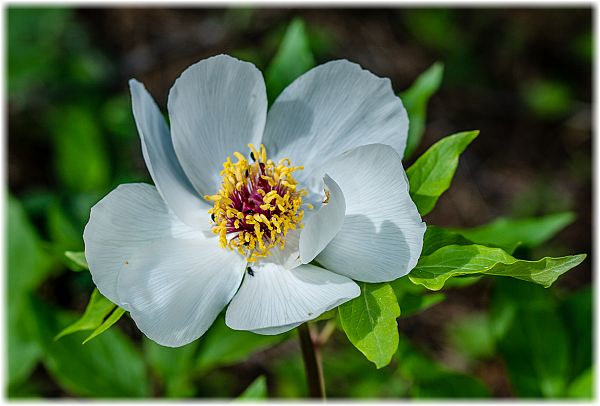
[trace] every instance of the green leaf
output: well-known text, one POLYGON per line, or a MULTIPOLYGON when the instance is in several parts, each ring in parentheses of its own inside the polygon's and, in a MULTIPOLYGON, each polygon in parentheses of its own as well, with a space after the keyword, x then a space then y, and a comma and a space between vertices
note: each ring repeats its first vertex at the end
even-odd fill
POLYGON ((265 75, 265 79, 269 101, 271 104, 285 87, 286 87, 298 77, 313 67, 315 64, 304 23, 301 19, 296 18, 289 25, 276 54, 267 69, 265 75))
POLYGON ((83 248, 82 229, 75 225, 73 219, 67 214, 69 209, 63 208, 58 200, 54 200, 47 208, 46 216, 47 228, 51 242, 55 245, 57 250, 61 253, 67 250, 80 250, 83 248))
POLYGON ((267 399, 267 392, 266 377, 263 375, 261 375, 252 382, 237 399, 244 400, 267 399))
POLYGON ((570 398, 574 398, 592 400, 593 396, 593 389, 594 383, 593 372, 593 368, 590 368, 585 371, 571 383, 567 390, 567 396, 570 398))
POLYGON ((20 7, 13 5, 7 9, 7 74, 8 96, 12 99, 26 99, 37 96, 33 90, 45 84, 51 83, 59 73, 58 64, 65 31, 69 24, 73 11, 63 7, 52 8, 46 7, 20 7))
POLYGON ((389 283, 393 290, 397 298, 398 303, 401 310, 401 316, 402 318, 410 316, 428 309, 446 298, 445 294, 441 293, 427 293, 428 291, 420 285, 413 284, 407 277, 402 277, 390 282, 389 283))
POLYGON ((28 381, 16 384, 9 385, 7 389, 7 398, 10 400, 14 400, 16 399, 20 401, 25 400, 43 400, 42 392, 40 389, 41 386, 40 383, 32 380, 28 380, 28 381))
POLYGON ((164 395, 169 398, 192 397, 195 393, 195 388, 193 382, 193 377, 194 358, 198 349, 199 343, 198 339, 182 347, 173 348, 162 346, 144 337, 143 344, 144 355, 153 371, 158 377, 164 389, 164 395))
POLYGON ((104 398, 118 398, 145 397, 149 396, 149 382, 144 363, 141 356, 130 340, 117 329, 112 329, 84 346, 81 345, 82 336, 80 334, 69 335, 58 341, 53 340, 53 336, 63 327, 74 323, 74 317, 46 303, 34 300, 34 313, 36 317, 39 341, 44 349, 44 365, 46 369, 63 390, 72 396, 84 396, 104 398))
POLYGON ((561 314, 566 326, 566 331, 569 336, 571 344, 572 352, 570 360, 570 377, 574 378, 591 366, 593 362, 594 314, 594 298, 592 292, 592 286, 588 286, 570 295, 565 301, 561 303, 561 314))
POLYGON ((35 337, 36 321, 33 316, 29 301, 22 298, 16 307, 14 303, 9 303, 7 337, 8 335, 8 349, 7 353, 8 363, 8 384, 13 385, 24 382, 31 374, 44 352, 35 337))
POLYGON ((498 337, 497 346, 504 359, 512 385, 520 397, 540 397, 555 398, 563 395, 568 381, 570 352, 566 327, 559 315, 552 292, 517 280, 507 278, 495 280, 491 303, 491 319, 493 323, 499 322, 505 326, 499 330, 504 330, 502 335, 498 337))
POLYGON ((401 317, 406 317, 422 312, 439 303, 446 299, 446 295, 442 293, 434 293, 430 294, 419 295, 409 294, 405 294, 402 298, 397 300, 402 311, 401 317))
POLYGON ((55 264, 53 260, 43 249, 38 235, 21 204, 15 197, 9 195, 8 202, 7 222, 8 244, 8 294, 11 307, 23 296, 24 292, 36 289, 51 273, 55 264))
POLYGON ((422 138, 425 128, 426 114, 427 104, 432 95, 438 90, 441 84, 443 75, 444 67, 442 63, 436 62, 418 77, 412 85, 406 90, 400 93, 400 97, 407 111, 409 119, 409 128, 406 148, 404 154, 403 160, 407 160, 411 156, 418 146, 422 138))
POLYGON ((479 379, 465 374, 448 372, 436 379, 430 381, 422 382, 412 391, 412 396, 417 399, 433 399, 431 398, 442 399, 457 398, 462 399, 466 398, 479 399, 490 397, 490 391, 479 379))
POLYGON ((408 382, 410 396, 416 398, 485 398, 490 396, 490 390, 477 379, 459 372, 454 371, 431 359, 408 342, 405 337, 401 337, 397 354, 398 373, 403 380, 408 382))
POLYGON ((31 223, 19 200, 9 195, 6 215, 7 239, 7 268, 8 284, 7 288, 8 322, 7 328, 8 340, 8 383, 12 385, 24 381, 31 373, 39 361, 42 354, 42 350, 35 336, 35 321, 33 317, 28 298, 28 293, 34 291, 51 273, 55 267, 55 262, 42 248, 42 244, 36 230, 31 223))
POLYGON ((495 340, 489 319, 486 313, 474 313, 455 321, 448 326, 448 332, 450 341, 454 347, 471 359, 484 359, 489 358, 494 355, 495 347, 495 340))
POLYGON ((450 185, 458 164, 459 156, 466 148, 477 136, 479 131, 473 131, 463 132, 448 136, 437 142, 432 146, 422 155, 414 163, 406 172, 410 183, 410 194, 418 209, 420 214, 424 216, 430 212, 434 207, 440 195, 448 189, 450 185))
POLYGON ((57 340, 66 335, 74 333, 78 331, 95 329, 101 326, 106 318, 116 306, 116 305, 106 298, 96 289, 94 289, 89 302, 81 318, 61 331, 54 339, 57 340))
POLYGON ((477 244, 486 245, 492 245, 503 249, 508 252, 514 251, 514 247, 520 243, 524 246, 534 248, 544 243, 565 227, 573 222, 575 218, 574 212, 563 212, 536 218, 512 219, 504 218, 500 218, 488 224, 469 229, 451 229, 452 232, 458 233, 477 244))
POLYGON ((64 253, 65 257, 69 260, 70 268, 71 269, 76 272, 89 269, 85 256, 84 252, 65 251, 64 253))
POLYGON ((568 114, 573 107, 573 98, 571 90, 567 84, 561 82, 544 80, 542 81, 535 81, 526 85, 522 90, 523 97, 529 108, 541 118, 551 119, 555 119, 568 114))
POLYGON ((117 306, 116 308, 105 321, 90 334, 83 342, 85 345, 87 342, 101 334, 107 330, 113 325, 125 314, 125 310, 117 306))
POLYGON ((537 261, 518 260, 499 248, 492 248, 479 245, 468 245, 464 246, 450 245, 439 249, 430 255, 421 257, 416 266, 408 276, 413 283, 420 284, 431 290, 440 290, 449 278, 460 275, 483 274, 502 276, 507 276, 535 283, 548 287, 562 274, 581 263, 586 258, 585 254, 555 258, 547 257, 537 261))
POLYGON ((339 314, 342 327, 352 344, 368 358, 378 369, 388 365, 398 346, 398 335, 396 318, 400 316, 400 309, 394 291, 388 283, 374 284, 360 283, 361 295, 354 299, 339 306, 339 314))
POLYGON ((311 321, 314 322, 325 320, 329 320, 336 317, 337 315, 337 308, 335 308, 325 312, 316 318, 311 321))
POLYGON ((474 243, 468 240, 459 234, 437 226, 428 225, 424 237, 423 246, 421 256, 429 255, 441 248, 448 245, 470 245, 474 243))
POLYGON ((57 112, 50 122, 55 139, 56 167, 59 179, 63 185, 75 191, 89 191, 100 190, 106 187, 110 178, 110 164, 108 154, 102 139, 97 117, 93 116, 93 110, 77 106, 62 108, 59 117, 57 112))
POLYGON ((226 326, 223 317, 219 317, 207 332, 201 339, 201 349, 196 363, 196 367, 203 371, 219 366, 230 365, 244 361, 252 354, 275 345, 290 337, 291 333, 281 334, 272 336, 255 334, 248 331, 233 330, 226 326))

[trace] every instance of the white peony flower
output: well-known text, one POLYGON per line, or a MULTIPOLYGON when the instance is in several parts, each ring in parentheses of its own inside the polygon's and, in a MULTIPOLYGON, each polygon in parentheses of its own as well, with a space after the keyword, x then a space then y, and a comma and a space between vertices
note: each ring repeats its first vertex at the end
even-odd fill
POLYGON ((155 186, 140 183, 120 185, 93 207, 84 234, 86 256, 94 282, 102 294, 128 311, 142 332, 157 343, 168 346, 182 346, 200 337, 227 305, 226 322, 230 328, 265 334, 283 333, 361 294, 355 281, 384 282, 406 275, 415 265, 421 252, 425 225, 409 195, 408 182, 400 159, 406 144, 408 119, 400 99, 394 95, 389 80, 377 77, 353 63, 343 60, 330 62, 310 70, 285 89, 268 112, 265 85, 260 71, 253 65, 222 54, 191 65, 174 83, 168 98, 170 130, 152 98, 141 83, 130 80, 134 116, 141 139, 143 155, 155 186))

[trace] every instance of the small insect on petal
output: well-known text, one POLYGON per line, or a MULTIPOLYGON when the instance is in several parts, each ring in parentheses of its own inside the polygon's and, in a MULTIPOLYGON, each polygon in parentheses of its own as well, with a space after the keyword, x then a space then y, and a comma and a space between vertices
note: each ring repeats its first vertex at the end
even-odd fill
POLYGON ((250 276, 254 276, 254 270, 253 272, 252 268, 248 267, 247 270, 247 271, 250 276))

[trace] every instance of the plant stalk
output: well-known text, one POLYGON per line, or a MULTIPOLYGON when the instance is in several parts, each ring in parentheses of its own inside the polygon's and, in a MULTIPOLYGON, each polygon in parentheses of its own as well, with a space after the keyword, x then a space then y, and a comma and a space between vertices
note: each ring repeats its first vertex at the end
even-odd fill
POLYGON ((302 352, 310 398, 325 399, 325 386, 320 354, 311 335, 310 328, 308 323, 304 323, 298 327, 298 330, 302 352))

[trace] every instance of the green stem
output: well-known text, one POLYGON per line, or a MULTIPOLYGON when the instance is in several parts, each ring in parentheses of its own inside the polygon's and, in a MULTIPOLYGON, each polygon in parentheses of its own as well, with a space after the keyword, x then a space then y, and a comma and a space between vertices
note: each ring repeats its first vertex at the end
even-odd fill
POLYGON ((304 323, 298 327, 298 331, 301 345, 310 398, 316 398, 325 399, 325 386, 319 350, 315 348, 315 344, 312 338, 308 323, 304 323))

